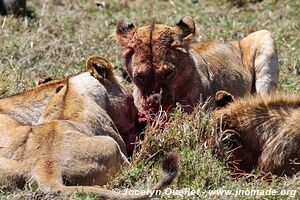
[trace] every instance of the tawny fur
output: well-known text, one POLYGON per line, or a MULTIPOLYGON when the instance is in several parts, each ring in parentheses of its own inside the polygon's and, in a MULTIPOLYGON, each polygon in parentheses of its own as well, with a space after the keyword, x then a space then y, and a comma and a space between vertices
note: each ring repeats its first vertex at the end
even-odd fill
POLYGON ((221 109, 214 112, 214 115, 218 120, 223 130, 224 137, 231 140, 231 147, 232 152, 230 160, 236 162, 236 167, 243 171, 249 172, 254 168, 277 175, 286 175, 291 176, 300 170, 300 95, 289 95, 279 94, 266 97, 253 96, 238 100, 221 109))
MULTIPOLYGON (((103 185, 121 169, 122 165, 128 165, 126 148, 122 136, 135 131, 135 124, 137 120, 137 110, 134 105, 132 96, 117 82, 112 70, 112 64, 100 56, 92 56, 87 60, 86 64, 89 71, 63 80, 51 81, 20 94, 0 100, 0 183, 12 189, 21 186, 27 181, 37 182, 39 188, 45 191, 60 191, 64 193, 83 192, 91 192, 96 193, 105 198, 114 199, 127 199, 131 198, 121 195, 115 195, 110 191, 100 188, 87 186, 96 185, 103 185)), ((162 188, 171 183, 175 177, 178 169, 176 157, 172 156, 167 159, 168 165, 165 169, 166 175, 155 188, 162 188)), ((132 198, 146 198, 148 196, 133 196, 132 198)))
POLYGON ((220 90, 225 90, 237 97, 241 97, 253 93, 257 93, 264 96, 270 94, 275 90, 278 80, 278 63, 275 45, 272 35, 269 31, 263 30, 255 32, 247 36, 240 41, 223 44, 211 41, 206 41, 194 43, 192 40, 195 34, 195 24, 191 17, 185 17, 175 26, 169 26, 162 24, 153 24, 141 27, 134 27, 134 25, 121 20, 117 27, 115 35, 117 42, 126 48, 124 52, 126 69, 135 86, 134 96, 137 106, 142 109, 147 110, 157 111, 160 105, 164 111, 171 110, 178 101, 189 110, 201 101, 205 101, 208 97, 212 97, 212 108, 214 105, 214 97, 216 92, 220 90))

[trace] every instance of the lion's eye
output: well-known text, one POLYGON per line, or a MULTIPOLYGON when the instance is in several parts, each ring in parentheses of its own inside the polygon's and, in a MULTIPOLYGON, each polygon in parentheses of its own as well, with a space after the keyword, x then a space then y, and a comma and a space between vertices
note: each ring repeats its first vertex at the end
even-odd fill
POLYGON ((134 77, 134 80, 137 82, 142 84, 144 81, 144 77, 139 75, 138 75, 134 77))
POLYGON ((184 45, 181 40, 177 39, 173 39, 170 45, 173 50, 179 51, 185 53, 187 53, 187 51, 184 45))

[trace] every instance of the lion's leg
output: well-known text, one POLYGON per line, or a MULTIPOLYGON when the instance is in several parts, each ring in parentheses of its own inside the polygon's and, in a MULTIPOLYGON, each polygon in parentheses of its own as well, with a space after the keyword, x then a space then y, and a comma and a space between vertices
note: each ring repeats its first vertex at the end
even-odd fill
POLYGON ((46 192, 60 192, 66 195, 70 195, 74 193, 93 193, 97 194, 101 197, 107 198, 111 198, 115 194, 113 192, 106 189, 101 188, 92 186, 67 186, 62 183, 61 176, 60 172, 57 170, 49 169, 49 166, 38 166, 34 171, 34 177, 38 183, 39 188, 43 191, 46 192))
POLYGON ((41 157, 32 171, 33 179, 36 180, 40 189, 45 192, 54 191, 61 192, 65 194, 80 193, 94 193, 106 199, 115 199, 115 195, 112 191, 92 186, 67 186, 63 184, 63 175, 68 175, 70 179, 77 180, 76 184, 89 185, 97 185, 106 183, 109 177, 119 171, 122 164, 127 164, 128 162, 126 158, 122 153, 118 145, 114 139, 108 136, 86 136, 78 132, 69 132, 64 134, 64 146, 57 155, 59 157, 63 156, 67 163, 63 164, 54 158, 53 160, 50 156, 41 157))
POLYGON ((239 44, 241 51, 243 63, 246 68, 251 71, 254 77, 256 93, 263 96, 271 93, 275 91, 277 85, 279 74, 279 66, 276 49, 275 43, 272 35, 269 31, 265 30, 261 30, 253 33, 247 36, 241 40, 239 44))
POLYGON ((102 185, 106 184, 109 179, 119 172, 122 165, 127 165, 129 164, 125 155, 122 153, 118 144, 112 137, 106 136, 95 136, 91 137, 79 134, 75 132, 69 134, 65 136, 65 140, 69 141, 64 148, 64 152, 68 152, 71 161, 67 163, 67 167, 63 167, 64 180, 70 185, 102 185))
MULTIPOLYGON (((66 195, 70 195, 74 193, 93 193, 105 199, 118 199, 115 193, 109 190, 103 188, 92 186, 67 186, 62 183, 62 173, 58 164, 59 163, 51 162, 51 160, 45 160, 42 164, 38 164, 34 170, 33 171, 33 177, 37 182, 40 189, 45 192, 60 192, 66 195)), ((92 167, 92 163, 85 163, 86 166, 90 165, 92 167)), ((68 171, 68 173, 72 173, 72 171, 68 171)), ((126 198, 119 198, 122 199, 128 199, 126 198)), ((80 161, 79 164, 83 164, 80 161)), ((103 163, 104 166, 107 163, 103 163)), ((82 166, 76 166, 79 168, 82 166)), ((101 146, 98 147, 101 149, 101 146)))
MULTIPOLYGON (((97 194, 100 198, 109 199, 116 199, 114 200, 123 199, 149 199, 148 194, 134 195, 129 195, 125 193, 117 193, 103 188, 90 186, 67 186, 63 185, 59 177, 59 170, 49 170, 49 166, 44 165, 45 168, 41 167, 37 168, 37 176, 42 175, 42 179, 37 178, 40 180, 39 187, 44 189, 44 191, 51 191, 62 192, 63 194, 84 193, 92 193, 97 194)), ((152 187, 151 190, 162 190, 172 183, 177 174, 179 166, 178 165, 178 158, 176 154, 170 153, 163 159, 162 166, 164 173, 164 175, 159 182, 152 187)))
MULTIPOLYGON (((61 127, 56 124, 55 129, 57 132, 54 139, 52 139, 54 141, 49 147, 45 148, 43 153, 40 153, 33 170, 34 178, 42 190, 51 190, 51 186, 58 183, 49 183, 52 180, 59 180, 62 184, 63 180, 69 185, 103 185, 107 183, 108 179, 114 176, 120 169, 123 164, 128 164, 127 160, 123 153, 122 153, 118 144, 112 137, 106 136, 89 136, 77 131, 68 131, 70 128, 63 123, 61 127)), ((42 132, 36 133, 41 136, 42 132)), ((48 133, 45 135, 54 135, 48 133)), ((41 139, 46 138, 44 135, 41 139)), ((50 129, 54 127, 51 125, 50 129)), ((39 131, 43 131, 43 128, 39 131)), ((50 137, 47 141, 51 139, 50 137)))
MULTIPOLYGON (((76 193, 84 193, 97 194, 98 197, 102 199, 116 199, 114 200, 123 199, 148 199, 146 198, 136 198, 129 196, 128 196, 125 194, 114 192, 111 190, 95 186, 68 186, 64 185, 59 181, 55 179, 48 182, 50 185, 51 191, 54 192, 59 192, 65 195, 70 195, 76 193)), ((44 192, 48 192, 46 191, 44 190, 44 192)))

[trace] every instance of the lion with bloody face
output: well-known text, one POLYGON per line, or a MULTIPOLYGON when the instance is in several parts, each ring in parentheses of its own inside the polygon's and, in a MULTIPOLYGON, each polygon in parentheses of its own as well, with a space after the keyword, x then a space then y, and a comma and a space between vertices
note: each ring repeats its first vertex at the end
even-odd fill
POLYGON ((184 17, 174 26, 169 26, 162 24, 153 24, 137 28, 132 24, 124 21, 120 21, 116 29, 115 35, 117 42, 126 48, 124 54, 126 61, 126 69, 135 86, 134 95, 136 104, 140 109, 150 111, 157 112, 161 106, 162 110, 171 112, 177 102, 184 106, 186 111, 191 111, 196 104, 210 97, 212 98, 211 107, 215 106, 215 95, 217 91, 222 90, 227 91, 237 97, 241 97, 251 93, 256 93, 263 96, 272 93, 276 88, 278 80, 279 67, 274 39, 269 31, 263 30, 255 32, 240 40, 225 44, 208 41, 193 43, 192 41, 195 34, 195 24, 191 17, 184 17))

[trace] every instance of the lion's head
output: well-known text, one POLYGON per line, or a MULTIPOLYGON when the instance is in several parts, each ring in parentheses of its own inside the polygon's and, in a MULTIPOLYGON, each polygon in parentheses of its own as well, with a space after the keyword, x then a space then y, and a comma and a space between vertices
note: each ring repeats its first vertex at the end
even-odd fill
POLYGON ((121 85, 118 80, 118 77, 114 75, 113 68, 114 70, 114 65, 106 59, 100 56, 95 55, 89 57, 86 61, 86 67, 92 76, 99 80, 106 89, 108 96, 109 101, 107 101, 106 110, 107 113, 111 118, 122 137, 127 146, 127 151, 132 152, 134 147, 133 143, 141 132, 144 125, 139 123, 138 118, 138 111, 134 103, 133 95, 121 85))
POLYGON ((123 21, 119 21, 115 34, 117 42, 126 48, 124 54, 126 61, 126 69, 129 75, 136 87, 135 96, 137 105, 145 110, 151 110, 156 112, 161 104, 163 110, 167 110, 173 107, 177 101, 182 104, 188 104, 188 98, 185 91, 187 87, 193 87, 193 82, 191 78, 195 72, 194 66, 194 62, 191 58, 189 52, 191 41, 195 33, 195 24, 191 17, 184 17, 174 26, 170 26, 152 23, 151 25, 136 28, 133 24, 123 21))

